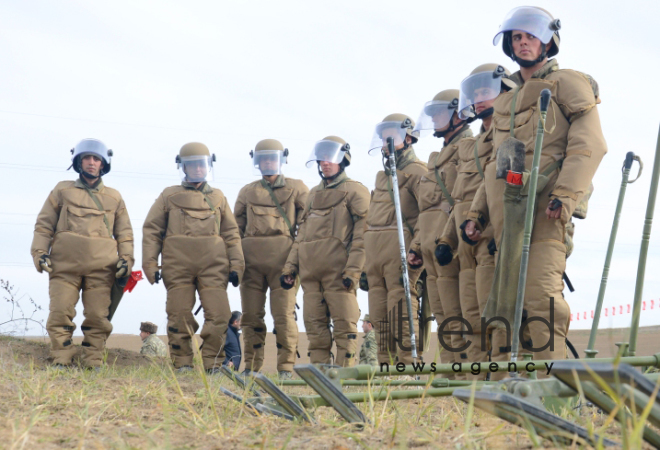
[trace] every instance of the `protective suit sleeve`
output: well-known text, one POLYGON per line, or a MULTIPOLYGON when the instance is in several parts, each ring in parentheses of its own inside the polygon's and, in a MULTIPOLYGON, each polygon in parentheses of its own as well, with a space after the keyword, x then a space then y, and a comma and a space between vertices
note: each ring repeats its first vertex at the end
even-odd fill
POLYGON ((301 181, 298 185, 297 193, 295 201, 295 226, 299 229, 302 222, 309 195, 309 190, 307 186, 301 181))
POLYGON ((481 183, 475 194, 469 211, 466 218, 475 222, 478 230, 483 231, 488 223, 489 221, 489 215, 485 183, 481 183))
POLYGON ((114 237, 117 242, 119 257, 127 261, 129 275, 135 262, 134 255, 134 239, 130 219, 123 199, 121 198, 115 215, 115 219, 113 227, 113 231, 114 237))
POLYGON ((145 275, 151 284, 154 282, 153 275, 158 269, 158 259, 162 250, 163 240, 166 232, 169 215, 162 193, 152 206, 145 220, 143 227, 142 256, 142 267, 145 275))
POLYGON ((282 271, 282 275, 289 275, 293 273, 299 274, 299 257, 298 252, 299 242, 304 234, 305 222, 303 221, 300 225, 298 229, 298 233, 295 241, 292 246, 286 262, 282 271))
POLYGON ((238 275, 240 281, 245 268, 245 263, 238 226, 233 214, 228 204, 227 200, 223 197, 221 205, 219 207, 221 215, 220 234, 224 241, 227 250, 227 254, 229 261, 229 272, 235 271, 238 275))
POLYGON ((247 223, 246 195, 247 185, 241 189, 238 195, 235 205, 234 212, 235 219, 239 230, 240 237, 243 239, 247 223))
POLYGON ((587 191, 600 162, 607 151, 606 143, 604 138, 596 105, 599 101, 595 96, 592 85, 586 77, 581 73, 569 70, 563 70, 558 81, 556 101, 564 115, 570 123, 567 139, 567 144, 564 161, 556 183, 550 195, 551 199, 558 198, 562 203, 561 221, 565 224, 570 220, 579 200, 587 191))
MULTIPOLYGON (((304 238, 305 226, 305 220, 312 203, 314 194, 314 190, 311 190, 308 195, 301 211, 297 211, 297 218, 298 230, 296 238, 292 246, 286 262, 282 271, 282 275, 289 275, 293 273, 299 274, 299 242, 302 242, 304 238)), ((298 208, 297 203, 295 208, 298 208)))
POLYGON ((49 195, 44 204, 37 218, 35 226, 33 241, 31 247, 31 254, 33 258, 35 266, 40 273, 42 270, 38 262, 40 255, 45 254, 49 254, 51 245, 55 232, 61 209, 61 204, 59 198, 59 189, 56 187, 49 195))
POLYGON ((455 210, 452 210, 446 223, 444 228, 441 232, 441 236, 437 244, 448 244, 454 253, 458 247, 459 243, 459 237, 456 230, 455 215, 455 210))
MULTIPOLYGON (((420 224, 419 217, 416 222, 413 230, 414 234, 410 244, 409 251, 414 251, 417 255, 421 256, 421 247, 420 224)), ((418 194, 421 177, 415 184, 414 188, 415 196, 417 200, 419 206, 419 198, 418 194)))
POLYGON ((360 184, 355 183, 356 189, 351 192, 347 206, 353 220, 353 233, 350 245, 347 262, 342 274, 343 277, 349 277, 353 279, 355 287, 357 285, 366 260, 366 254, 364 244, 364 234, 366 227, 366 218, 368 211, 370 200, 370 195, 368 190, 360 184))

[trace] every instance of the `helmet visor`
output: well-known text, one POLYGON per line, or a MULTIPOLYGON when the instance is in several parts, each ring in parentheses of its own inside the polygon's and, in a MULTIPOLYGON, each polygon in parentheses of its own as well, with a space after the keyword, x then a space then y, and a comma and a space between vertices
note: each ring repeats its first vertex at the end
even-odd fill
POLYGON ((372 156, 380 154, 381 149, 387 146, 387 138, 391 137, 394 142, 394 146, 396 147, 404 143, 407 129, 402 127, 402 122, 398 121, 388 121, 377 124, 369 148, 368 154, 372 156))
POLYGON ((336 164, 340 164, 344 158, 345 152, 341 143, 329 140, 321 140, 316 143, 306 163, 306 167, 313 167, 314 163, 323 161, 336 164))
POLYGON ((212 156, 196 155, 194 156, 181 157, 178 166, 180 176, 182 181, 196 183, 213 180, 213 175, 212 156))
POLYGON ((438 100, 433 100, 426 103, 421 113, 415 129, 423 136, 427 135, 432 130, 440 131, 446 128, 449 124, 454 112, 456 111, 457 104, 455 102, 450 102, 438 100))
POLYGON ((494 71, 486 71, 477 73, 469 76, 463 80, 460 87, 459 106, 459 117, 464 120, 476 116, 475 107, 476 104, 496 98, 501 93, 501 76, 494 71))
POLYGON ((502 23, 498 32, 493 39, 493 45, 497 45, 501 38, 502 34, 508 31, 519 30, 524 31, 535 36, 545 45, 549 42, 556 30, 553 26, 555 21, 550 15, 539 9, 534 7, 523 6, 515 8, 509 12, 502 23))
POLYGON ((258 150, 260 151, 255 151, 252 160, 254 174, 260 176, 280 175, 282 172, 281 168, 284 161, 283 151, 279 150, 258 150))

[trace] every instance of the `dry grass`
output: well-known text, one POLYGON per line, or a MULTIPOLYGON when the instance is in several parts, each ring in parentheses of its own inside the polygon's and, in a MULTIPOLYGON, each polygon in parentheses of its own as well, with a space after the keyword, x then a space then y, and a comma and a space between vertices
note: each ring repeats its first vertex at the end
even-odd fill
MULTIPOLYGON (((229 380, 220 376, 205 377, 199 370, 183 375, 174 373, 169 365, 152 362, 131 352, 111 350, 106 365, 101 372, 75 370, 61 371, 48 367, 46 357, 47 345, 0 336, 0 447, 12 449, 33 448, 262 448, 422 448, 529 448, 536 445, 525 431, 451 398, 430 398, 419 400, 367 403, 359 406, 373 424, 360 431, 346 423, 331 408, 319 408, 313 413, 317 423, 313 425, 291 422, 271 416, 253 416, 238 403, 219 392, 218 386, 236 390, 229 380)), ((599 429, 606 418, 594 410, 585 408, 575 421, 583 426, 589 423, 599 429)), ((617 438, 619 427, 613 424, 607 427, 607 436, 617 438)), ((286 388, 287 393, 314 394, 306 388, 286 388)))

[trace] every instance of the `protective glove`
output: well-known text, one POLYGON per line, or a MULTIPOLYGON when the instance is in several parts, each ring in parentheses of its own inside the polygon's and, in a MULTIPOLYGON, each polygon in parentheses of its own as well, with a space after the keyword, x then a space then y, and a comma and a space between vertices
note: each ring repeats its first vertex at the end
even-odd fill
POLYGON ((52 273, 52 264, 49 255, 43 254, 39 257, 38 263, 41 270, 39 270, 40 274, 44 270, 49 273, 52 273))
POLYGON ((342 281, 342 282, 344 286, 347 290, 351 290, 353 283, 352 279, 348 277, 344 277, 342 281))
POLYGON ((237 287, 239 284, 239 277, 237 272, 236 271, 232 271, 229 275, 228 280, 234 287, 237 287))
POLYGON ((410 263, 410 257, 408 260, 408 265, 409 265, 411 269, 418 269, 422 267, 423 265, 423 261, 419 254, 413 250, 409 250, 409 257, 412 253, 412 256, 413 254, 415 259, 419 259, 420 260, 419 264, 414 264, 410 263))
POLYGON ((449 264, 453 259, 453 255, 450 246, 446 244, 441 244, 436 247, 435 252, 435 256, 440 266, 445 266, 449 264))
POLYGON ((369 291, 369 287, 366 272, 362 272, 359 281, 359 288, 364 291, 367 292, 369 291))
POLYGON ((128 270, 128 263, 125 259, 121 258, 120 258, 117 264, 117 270, 115 276, 117 278, 123 278, 129 275, 128 270))
POLYGON ((492 256, 494 256, 495 252, 497 251, 495 239, 493 237, 487 246, 489 253, 492 256))
POLYGON ((549 204, 548 207, 551 211, 554 211, 562 207, 563 204, 562 203, 559 199, 555 198, 553 198, 549 204))
POLYGON ((154 274, 154 282, 155 284, 159 284, 159 282, 162 278, 160 271, 156 271, 154 274))
MULTIPOLYGON (((292 284, 287 283, 285 279, 288 276, 286 275, 281 275, 280 280, 281 287, 286 290, 291 290, 289 289, 293 288, 295 283, 290 283, 292 284)), ((294 273, 290 273, 292 274, 287 274, 289 275, 295 279, 296 274, 294 273)))
POLYGON ((459 228, 461 229, 461 236, 463 240, 463 241, 472 246, 476 245, 479 241, 474 241, 469 238, 466 233, 465 230, 468 220, 466 220, 461 224, 459 228))

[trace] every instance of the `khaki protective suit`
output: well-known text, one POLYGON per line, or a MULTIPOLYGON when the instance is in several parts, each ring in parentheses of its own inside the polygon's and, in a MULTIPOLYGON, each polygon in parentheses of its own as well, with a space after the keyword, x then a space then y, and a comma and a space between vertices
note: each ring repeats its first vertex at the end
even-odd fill
POLYGON ((368 189, 358 182, 352 180, 343 172, 328 184, 323 181, 311 190, 300 228, 282 273, 284 275, 299 274, 304 296, 303 314, 309 345, 309 354, 311 363, 330 364, 333 337, 338 348, 334 364, 345 367, 354 365, 357 348, 357 323, 360 317, 356 291, 365 260, 364 237, 365 222, 369 205, 368 189), (350 278, 352 283, 349 290, 342 283, 343 278, 350 278), (330 317, 335 330, 330 331, 330 317))
POLYGON ((37 270, 42 272, 39 262, 41 255, 50 253, 53 271, 49 275, 50 311, 46 326, 51 342, 51 353, 55 364, 69 365, 76 351, 71 339, 76 326, 72 321, 76 314, 75 308, 81 289, 85 320, 80 327, 83 333, 83 364, 88 367, 96 367, 102 364, 105 343, 112 330, 112 325, 108 320, 111 288, 115 280, 117 262, 121 258, 127 261, 129 275, 133 264, 133 235, 130 220, 123 200, 119 192, 104 185, 101 179, 91 188, 80 179, 73 181, 59 182, 50 194, 37 218, 31 251, 37 270), (100 211, 87 189, 97 197, 105 211, 100 211))
MULTIPOLYGON (((491 288, 495 265, 495 258, 489 253, 488 245, 493 237, 492 226, 487 226, 478 243, 472 247, 461 238, 462 231, 460 227, 467 217, 473 198, 483 181, 483 168, 492 153, 492 129, 486 130, 482 128, 480 133, 476 138, 465 139, 458 143, 458 157, 457 178, 451 195, 456 202, 447 225, 445 227, 439 242, 450 246, 460 267, 458 279, 460 296, 449 300, 453 305, 458 303, 463 317, 470 325, 473 334, 465 336, 463 342, 471 341, 467 349, 467 362, 488 362, 488 348, 486 339, 482 342, 481 318, 491 288)), ((467 374, 468 379, 485 380, 488 372, 484 371, 478 375, 467 374)), ((455 331, 460 331, 463 326, 459 323, 454 323, 455 331)))
MULTIPOLYGON (((526 145, 526 169, 531 166, 539 113, 537 102, 542 89, 549 88, 552 94, 547 116, 539 172, 542 173, 558 161, 564 162, 548 175, 549 181, 537 198, 529 258, 523 317, 539 317, 550 322, 550 327, 538 319, 525 326, 523 343, 538 348, 551 344, 546 349, 534 352, 534 359, 561 359, 565 357, 565 341, 569 325, 570 308, 562 296, 563 286, 562 276, 566 263, 565 229, 578 203, 587 191, 597 168, 607 150, 596 106, 600 101, 596 93, 595 82, 582 73, 571 70, 559 70, 556 60, 550 60, 524 83, 518 71, 511 77, 521 87, 501 94, 494 103, 493 128, 493 145, 495 149, 510 135, 513 108, 514 136, 526 145), (547 219, 545 211, 549 200, 558 198, 562 203, 561 219, 547 219), (550 308, 550 299, 554 300, 554 308, 550 308), (551 330, 555 336, 550 339, 551 330)), ((504 180, 495 178, 496 163, 493 157, 485 167, 485 181, 476 194, 468 218, 475 221, 479 230, 491 223, 498 248, 502 229, 504 180)), ((508 360, 510 356, 505 329, 494 328, 492 357, 494 361, 508 360)))
POLYGON ((229 274, 234 270, 241 278, 244 268, 244 262, 238 227, 225 197, 219 189, 212 188, 205 182, 197 188, 185 181, 180 185, 166 188, 156 200, 148 214, 143 227, 143 270, 149 282, 153 285, 158 267, 158 257, 162 252, 162 278, 167 290, 168 340, 175 368, 193 365, 191 338, 199 327, 192 313, 195 302, 195 291, 198 292, 204 312, 204 325, 200 334, 203 344, 201 351, 205 370, 222 365, 223 360, 220 356, 231 314, 226 290, 229 274))
MULTIPOLYGON (((240 287, 242 308, 242 326, 245 345, 244 359, 246 368, 258 372, 263 366, 266 333, 265 312, 266 292, 270 288, 270 309, 273 317, 277 351, 277 370, 292 372, 295 361, 298 338, 298 330, 295 316, 296 296, 296 289, 284 290, 281 286, 279 278, 294 241, 287 224, 282 217, 269 192, 262 184, 269 182, 263 179, 249 184, 242 188, 238 196, 234 210, 236 219, 242 239, 242 245, 246 267, 240 287)), ((286 214, 291 225, 295 228, 300 224, 307 199, 309 190, 302 181, 279 176, 270 187, 286 214)))
MULTIPOLYGON (((396 216, 391 185, 391 175, 383 171, 379 171, 376 177, 375 188, 372 192, 365 236, 365 245, 367 257, 365 268, 368 282, 369 314, 376 331, 379 363, 389 363, 398 353, 398 362, 409 364, 413 362, 412 357, 408 316, 402 277, 402 272, 396 216), (402 327, 398 329, 401 321, 402 327)), ((402 214, 405 218, 403 226, 406 249, 410 248, 419 214, 418 197, 417 191, 420 179, 428 172, 425 163, 417 159, 412 145, 397 157, 397 174, 399 185, 402 214)), ((415 283, 421 272, 422 268, 409 271, 411 297, 415 295, 415 283)), ((416 335, 418 335, 418 323, 417 319, 418 305, 413 298, 412 305, 416 335)))
MULTIPOLYGON (((457 174, 457 153, 459 144, 473 136, 471 130, 467 128, 447 140, 441 152, 432 152, 429 157, 428 172, 419 179, 418 192, 419 215, 415 231, 415 236, 410 249, 423 257, 424 267, 427 273, 427 286, 431 308, 439 328, 447 317, 461 316, 460 304, 458 300, 459 291, 458 276, 458 261, 454 260, 448 265, 441 268, 435 256, 435 249, 438 244, 441 233, 449 217, 451 206, 437 180, 439 177, 449 194, 453 190, 457 174)), ((441 363, 449 364, 462 361, 459 353, 447 350, 439 346, 441 363)), ((444 337, 445 343, 454 348, 459 348, 464 344, 463 337, 456 335, 444 337)), ((449 323, 445 330, 454 330, 449 323)), ((448 377, 454 380, 454 374, 448 377)))

